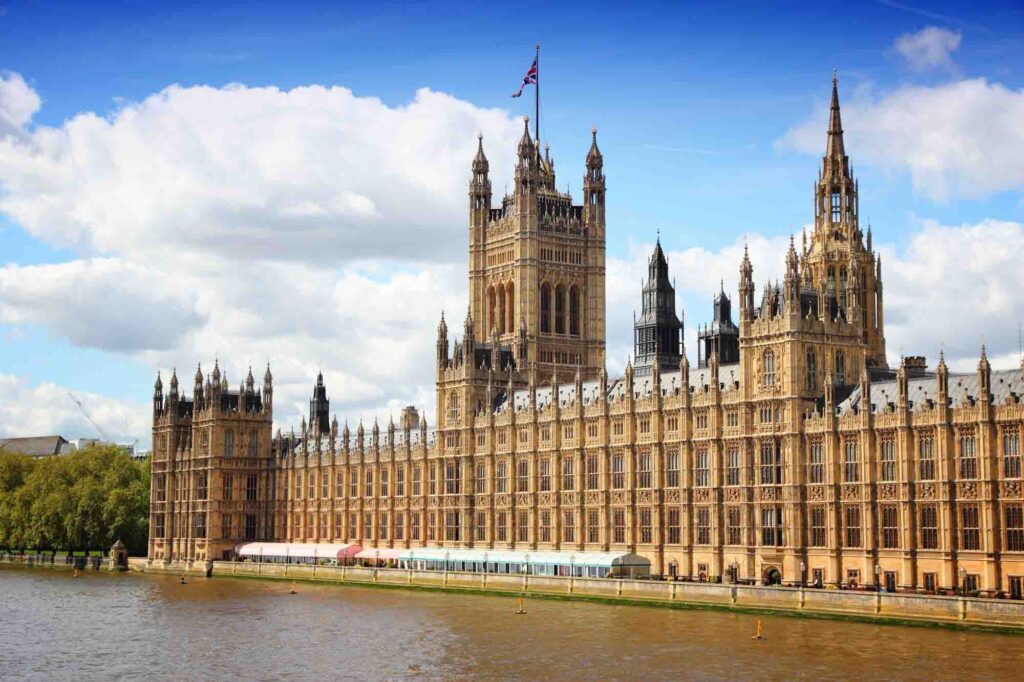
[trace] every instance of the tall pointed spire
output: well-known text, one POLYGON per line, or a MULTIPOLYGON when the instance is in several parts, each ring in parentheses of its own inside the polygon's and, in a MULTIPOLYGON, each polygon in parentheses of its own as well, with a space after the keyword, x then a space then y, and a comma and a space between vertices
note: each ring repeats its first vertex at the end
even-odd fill
POLYGON ((827 157, 836 158, 842 158, 845 154, 844 144, 837 84, 837 75, 836 70, 833 70, 831 106, 828 133, 828 140, 826 154, 827 157))

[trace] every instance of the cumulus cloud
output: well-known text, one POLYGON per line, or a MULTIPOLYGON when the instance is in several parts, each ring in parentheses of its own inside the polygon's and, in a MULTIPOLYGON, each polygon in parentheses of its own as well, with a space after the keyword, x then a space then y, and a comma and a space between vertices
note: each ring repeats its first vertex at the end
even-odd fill
POLYGON ((126 435, 125 426, 126 417, 129 440, 133 440, 140 434, 147 434, 145 439, 148 444, 151 425, 149 408, 141 402, 123 401, 97 394, 78 392, 73 389, 47 382, 32 386, 27 378, 0 372, 0 437, 19 437, 31 435, 61 435, 69 439, 100 437, 96 429, 68 396, 69 389, 82 402, 91 417, 113 441, 122 441, 126 435))
POLYGON ((25 134, 24 128, 41 106, 41 98, 24 80, 21 74, 0 72, 0 138, 16 135, 20 136, 25 134))
POLYGON ((205 318, 196 310, 194 298, 174 288, 175 283, 157 272, 112 258, 73 261, 59 264, 21 267, 12 264, 0 269, 0 322, 14 325, 29 323, 44 325, 75 345, 113 351, 132 351, 140 348, 159 349, 176 348, 186 333, 202 324, 205 318))
POLYGON ((958 31, 954 31, 933 26, 929 26, 915 33, 909 33, 899 36, 895 41, 893 47, 894 52, 902 57, 911 69, 917 71, 924 71, 935 69, 953 70, 955 65, 951 54, 960 48, 962 34, 958 31))
MULTIPOLYGON (((1014 90, 978 77, 934 86, 904 86, 881 96, 866 95, 843 100, 843 119, 848 149, 856 160, 909 172, 916 190, 939 202, 959 198, 981 198, 1003 191, 1020 191, 1024 185, 1024 117, 1024 89, 1014 90)), ((819 156, 824 148, 827 125, 827 103, 822 103, 810 120, 789 130, 776 144, 819 156)))
POLYGON ((482 131, 496 169, 510 169, 520 125, 501 110, 484 109, 424 87, 404 106, 390 107, 374 97, 358 97, 346 88, 315 85, 284 90, 233 85, 221 88, 172 86, 137 103, 123 105, 108 117, 83 112, 56 128, 39 125, 30 132, 24 129, 40 100, 14 73, 0 92, 0 119, 22 133, 0 142, 0 209, 36 237, 51 244, 107 254, 158 255, 173 247, 176 258, 203 253, 229 259, 269 258, 337 262, 376 257, 434 260, 452 258, 462 250, 466 181, 478 131, 482 131))

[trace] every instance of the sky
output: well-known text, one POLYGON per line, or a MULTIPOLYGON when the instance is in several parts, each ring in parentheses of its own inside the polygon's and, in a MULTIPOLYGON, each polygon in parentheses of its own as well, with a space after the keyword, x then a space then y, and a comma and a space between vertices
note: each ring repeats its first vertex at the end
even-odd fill
POLYGON ((409 403, 433 415, 434 341, 442 309, 460 321, 467 297, 467 185, 477 132, 482 132, 497 194, 511 178, 522 115, 533 114, 533 92, 511 99, 540 44, 540 135, 555 159, 559 185, 578 197, 591 127, 597 127, 607 178, 608 370, 614 376, 627 362, 645 262, 659 232, 685 313, 692 360, 696 325, 710 318, 712 296, 721 285, 735 292, 743 245, 750 245, 756 284, 780 276, 789 239, 811 225, 812 187, 821 161, 833 69, 837 69, 848 152, 860 185, 861 211, 883 261, 888 356, 925 355, 933 367, 941 348, 954 370, 974 371, 982 342, 995 368, 1018 366, 1024 296, 1024 9, 1019 3, 852 3, 836 14, 832 6, 801 3, 514 3, 499 7, 486 3, 177 3, 143 8, 134 3, 0 1, 0 437, 59 433, 70 439, 97 433, 69 396, 73 394, 109 438, 150 444, 152 382, 175 369, 187 394, 198 363, 208 372, 216 358, 234 388, 251 366, 258 382, 268 361, 275 378, 275 424, 287 432, 307 410, 313 380, 322 369, 338 420, 384 423, 409 403))

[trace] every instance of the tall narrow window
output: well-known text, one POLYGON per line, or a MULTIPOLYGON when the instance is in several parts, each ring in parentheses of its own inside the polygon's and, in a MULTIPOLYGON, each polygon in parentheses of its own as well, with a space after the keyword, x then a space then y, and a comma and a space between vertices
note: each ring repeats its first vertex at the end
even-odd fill
POLYGON ((881 544, 883 548, 892 549, 899 548, 899 511, 897 507, 893 505, 886 505, 881 508, 881 544))
POLYGON ((540 462, 539 491, 543 492, 547 492, 551 490, 551 460, 548 458, 542 458, 540 462))
POLYGON ((1004 477, 1009 478, 1021 478, 1022 466, 1020 440, 1020 435, 1018 431, 1014 430, 1007 430, 1003 436, 1004 477))
POLYGON ((497 493, 504 493, 508 492, 508 463, 505 461, 500 461, 496 464, 495 485, 497 493))
POLYGON ((727 479, 727 485, 732 486, 740 485, 741 460, 741 456, 739 447, 729 447, 727 454, 727 469, 726 473, 727 479))
POLYGON ((732 545, 738 545, 742 544, 742 509, 738 507, 729 507, 726 514, 727 524, 727 544, 732 545))
POLYGON ((810 546, 817 547, 824 547, 826 544, 826 511, 824 507, 820 506, 815 506, 810 508, 810 546))
POLYGON ((640 543, 645 544, 650 544, 652 541, 652 513, 650 509, 645 508, 640 510, 640 543))
POLYGON ((625 488, 625 461, 623 453, 616 453, 613 457, 613 476, 612 474, 613 483, 612 487, 615 489, 621 489, 625 488))
POLYGON ((807 391, 812 393, 817 390, 816 373, 816 356, 813 350, 812 351, 808 351, 806 359, 806 383, 807 391))
POLYGON ((977 505, 971 504, 961 506, 961 549, 966 550, 980 550, 980 544, 979 509, 977 505))
POLYGON ((525 492, 529 491, 529 464, 527 460, 523 459, 518 462, 517 492, 525 492))
POLYGON ((506 320, 505 327, 506 332, 511 333, 516 330, 515 309, 515 288, 513 283, 509 282, 506 287, 505 306, 506 304, 505 316, 506 320))
POLYGON ((883 482, 892 482, 896 480, 896 453, 895 440, 891 438, 886 438, 881 441, 880 466, 881 464, 880 479, 883 482))
POLYGON ((930 481, 935 479, 935 463, 933 445, 933 440, 931 436, 921 436, 918 443, 920 480, 925 481, 930 481))
POLYGON ((616 543, 621 544, 626 542, 626 514, 624 509, 619 508, 614 510, 613 515, 613 541, 616 543))
POLYGON ((599 542, 599 534, 600 530, 599 521, 599 512, 596 510, 589 510, 587 514, 587 543, 595 543, 599 542))
POLYGON ((666 540, 668 544, 680 544, 681 539, 680 512, 679 508, 671 508, 667 510, 667 536, 666 540))
POLYGON ((782 507, 769 507, 761 509, 761 514, 762 546, 781 546, 784 544, 783 532, 782 507))
POLYGON ((579 289, 575 286, 571 286, 569 294, 569 333, 573 336, 580 336, 580 310, 579 289))
POLYGON ((861 547, 861 510, 859 506, 849 506, 845 508, 845 541, 845 547, 861 547))
POLYGON ((234 435, 233 430, 227 429, 224 433, 224 457, 232 457, 234 454, 234 435))
POLYGON ((766 387, 774 386, 776 382, 776 361, 774 352, 770 350, 764 352, 763 357, 763 385, 766 387))
POLYGON ((482 462, 478 462, 476 466, 476 475, 475 479, 474 492, 478 494, 486 493, 486 463, 482 462))
POLYGON ((705 506, 697 507, 697 523, 696 544, 703 545, 711 544, 711 519, 710 508, 705 506))
POLYGON ((575 542, 575 512, 571 510, 565 510, 563 513, 562 540, 567 543, 571 543, 575 542))
POLYGON ((938 514, 936 505, 931 504, 921 506, 920 511, 921 545, 921 549, 938 549, 938 514))
POLYGON ((496 513, 496 538, 498 542, 508 542, 508 512, 504 511, 500 511, 496 513))
POLYGON ((555 334, 566 334, 565 313, 565 287, 560 284, 555 287, 555 299, 554 303, 555 319, 555 334))
POLYGON ((667 452, 666 459, 666 481, 667 487, 678 487, 680 470, 679 452, 675 449, 672 449, 667 452))
POLYGON ((975 437, 973 433, 963 433, 960 438, 959 442, 960 448, 960 478, 965 479, 973 479, 977 478, 978 472, 978 462, 977 458, 975 437))
POLYGON ((831 222, 836 223, 840 222, 841 216, 841 196, 839 191, 835 191, 831 193, 831 222))
POLYGON ((562 490, 575 490, 575 458, 571 455, 566 455, 563 460, 563 477, 562 490))
POLYGON ((780 448, 778 441, 772 440, 762 442, 760 450, 761 459, 760 466, 761 480, 761 485, 778 484, 782 484, 782 468, 780 448))
POLYGON ((1024 505, 1018 504, 1010 504, 1005 507, 1006 550, 1012 552, 1024 552, 1024 505))
POLYGON ((587 477, 587 490, 596 490, 599 486, 599 467, 598 456, 595 454, 588 454, 586 459, 587 477))
POLYGON ((853 440, 846 440, 844 450, 844 481, 848 483, 854 483, 859 482, 859 466, 857 442, 853 440))
POLYGON ((645 452, 638 455, 638 488, 646 489, 651 487, 651 456, 649 452, 645 452))
POLYGON ((842 351, 836 352, 835 386, 845 386, 846 384, 845 359, 842 351))
POLYGON ((695 487, 707 487, 709 484, 709 456, 706 448, 701 448, 696 452, 695 475, 695 487))
POLYGON ((541 284, 540 299, 540 329, 541 333, 551 333, 551 287, 546 283, 541 284))
POLYGON ((823 442, 819 441, 813 441, 809 447, 809 464, 808 479, 811 484, 819 484, 824 482, 823 442))

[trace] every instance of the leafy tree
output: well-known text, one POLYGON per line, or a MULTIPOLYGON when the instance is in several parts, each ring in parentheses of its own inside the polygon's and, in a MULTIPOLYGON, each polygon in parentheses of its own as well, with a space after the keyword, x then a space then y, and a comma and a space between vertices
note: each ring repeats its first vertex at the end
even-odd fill
POLYGON ((149 487, 149 461, 138 463, 114 446, 93 446, 69 455, 34 459, 22 455, 0 454, 0 546, 56 551, 62 549, 69 551, 107 549, 118 539, 124 542, 130 553, 145 554, 148 535, 149 487))

